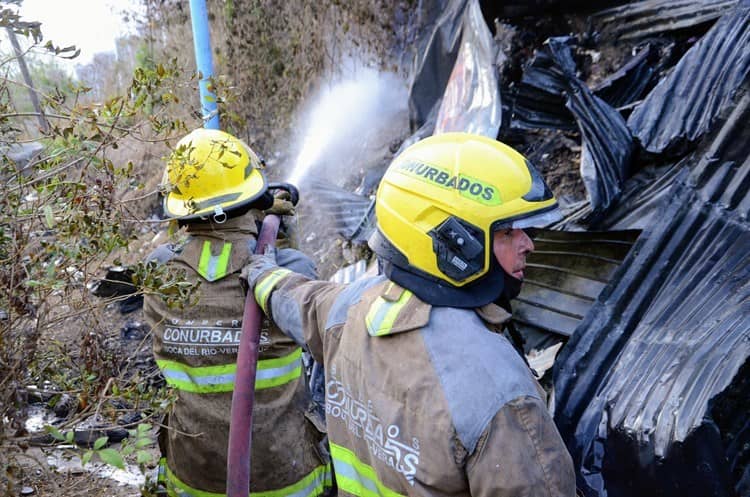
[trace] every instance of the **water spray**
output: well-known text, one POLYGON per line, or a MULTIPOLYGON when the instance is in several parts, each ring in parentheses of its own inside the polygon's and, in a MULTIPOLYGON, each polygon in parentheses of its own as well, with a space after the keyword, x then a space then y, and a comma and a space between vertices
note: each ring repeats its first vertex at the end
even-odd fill
POLYGON ((371 68, 355 68, 346 74, 322 85, 319 91, 311 100, 300 120, 301 144, 288 178, 288 182, 300 186, 311 172, 321 173, 329 178, 344 179, 352 175, 352 167, 361 162, 362 148, 384 134, 392 134, 401 113, 405 113, 408 95, 404 81, 392 73, 384 73, 371 68))

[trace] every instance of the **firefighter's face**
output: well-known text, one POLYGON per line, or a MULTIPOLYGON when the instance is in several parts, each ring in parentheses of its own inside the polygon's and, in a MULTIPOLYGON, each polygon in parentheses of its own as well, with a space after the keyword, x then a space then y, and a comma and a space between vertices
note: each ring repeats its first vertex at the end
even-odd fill
POLYGON ((526 266, 526 258, 534 249, 534 245, 530 237, 522 229, 503 229, 495 232, 493 239, 493 252, 496 259, 505 272, 517 279, 523 280, 526 266))

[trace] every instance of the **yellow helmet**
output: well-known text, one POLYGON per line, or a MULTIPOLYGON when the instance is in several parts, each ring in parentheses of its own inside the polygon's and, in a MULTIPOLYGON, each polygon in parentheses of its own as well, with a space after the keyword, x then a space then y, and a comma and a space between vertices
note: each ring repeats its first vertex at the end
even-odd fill
MULTIPOLYGON (((483 295, 470 305, 482 305, 494 300, 494 292, 502 290, 502 277, 496 285, 484 278, 497 264, 492 253, 492 238, 495 230, 509 228, 524 228, 545 226, 562 218, 556 200, 538 171, 520 153, 499 141, 468 133, 445 133, 426 138, 408 147, 390 164, 378 187, 375 204, 377 229, 368 242, 376 254, 389 263, 386 275, 423 298, 425 279, 444 289, 468 288, 483 295)), ((437 305, 453 303, 450 296, 431 303, 437 305)))
POLYGON ((248 205, 263 195, 269 189, 266 180, 260 170, 262 163, 258 157, 244 142, 221 130, 200 128, 193 131, 180 140, 171 154, 166 166, 165 179, 168 183, 164 203, 164 210, 168 216, 184 220, 203 218, 213 215, 218 217, 232 210, 248 205))

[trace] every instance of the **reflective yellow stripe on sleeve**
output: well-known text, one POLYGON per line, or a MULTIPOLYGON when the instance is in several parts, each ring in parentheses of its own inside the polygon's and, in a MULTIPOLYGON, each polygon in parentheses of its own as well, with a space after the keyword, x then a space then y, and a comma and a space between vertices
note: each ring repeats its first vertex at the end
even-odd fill
MULTIPOLYGON (((390 301, 385 299, 381 296, 376 299, 371 306, 366 316, 366 324, 368 332, 372 336, 381 336, 389 334, 398 315, 413 294, 409 290, 404 290, 397 301, 390 301)), ((394 283, 390 283, 389 291, 393 284, 394 283)))
POLYGON ((376 471, 370 466, 360 461, 352 451, 336 444, 329 443, 331 455, 333 462, 336 475, 336 480, 338 488, 348 493, 362 497, 402 497, 404 496, 386 487, 377 477, 376 471))
MULTIPOLYGON (((195 393, 210 393, 231 392, 234 388, 236 372, 236 364, 194 367, 175 361, 161 359, 156 361, 168 384, 180 390, 195 393)), ((270 388, 288 383, 300 377, 302 373, 301 348, 296 348, 293 352, 283 357, 259 360, 256 372, 255 390, 270 388)))
POLYGON ((199 274, 208 281, 215 281, 221 279, 226 275, 232 247, 232 243, 225 242, 222 247, 220 254, 216 256, 212 255, 211 245, 211 241, 205 240, 203 245, 199 261, 198 270, 199 274))
POLYGON ((291 270, 280 268, 271 272, 266 276, 262 278, 260 282, 255 287, 254 293, 256 300, 267 316, 269 314, 267 306, 270 294, 276 284, 285 276, 291 273, 291 270))
MULTIPOLYGON (((322 495, 325 489, 332 487, 332 477, 330 465, 323 465, 316 468, 306 476, 297 482, 282 489, 257 492, 250 492, 250 497, 316 497, 322 495)), ((199 490, 188 486, 177 477, 165 463, 165 469, 167 484, 167 492, 170 497, 224 497, 226 493, 218 493, 199 490)))

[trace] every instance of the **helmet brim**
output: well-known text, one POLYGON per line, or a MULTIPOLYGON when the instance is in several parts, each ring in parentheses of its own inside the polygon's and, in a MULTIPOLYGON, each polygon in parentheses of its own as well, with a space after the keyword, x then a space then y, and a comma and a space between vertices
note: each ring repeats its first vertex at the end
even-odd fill
POLYGON ((171 218, 183 220, 192 220, 204 218, 214 214, 219 206, 221 212, 229 212, 253 202, 262 196, 268 188, 267 180, 260 170, 256 169, 239 188, 233 191, 222 192, 221 194, 205 198, 193 198, 187 199, 173 192, 167 193, 164 197, 163 207, 166 215, 171 218))

